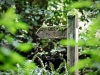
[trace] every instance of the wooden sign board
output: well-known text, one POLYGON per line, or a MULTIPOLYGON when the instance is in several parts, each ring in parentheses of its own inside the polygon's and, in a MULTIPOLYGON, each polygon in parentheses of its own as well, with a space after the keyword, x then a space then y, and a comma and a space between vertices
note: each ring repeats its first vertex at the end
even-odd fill
POLYGON ((67 38, 67 26, 46 26, 44 27, 40 27, 36 33, 37 36, 41 39, 49 39, 54 38, 52 39, 63 38, 67 38))

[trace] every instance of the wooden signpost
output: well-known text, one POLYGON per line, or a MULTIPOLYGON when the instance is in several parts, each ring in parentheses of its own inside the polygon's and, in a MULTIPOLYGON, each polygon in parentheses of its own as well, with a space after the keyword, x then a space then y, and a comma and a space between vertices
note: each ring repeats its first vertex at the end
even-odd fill
MULTIPOLYGON (((65 26, 54 26, 40 27, 36 33, 37 36, 41 39, 55 39, 60 38, 58 39, 66 38, 70 40, 72 40, 72 39, 76 41, 77 44, 78 40, 78 18, 75 16, 71 15, 69 16, 68 17, 68 24, 65 26)), ((67 62, 70 67, 74 66, 78 61, 78 46, 77 45, 75 46, 67 46, 67 62)), ((76 71, 71 75, 78 75, 78 71, 76 71)))
POLYGON ((51 39, 54 38, 52 39, 57 38, 55 39, 60 38, 67 38, 67 26, 47 26, 45 27, 40 27, 36 33, 39 38, 42 39, 51 39))
MULTIPOLYGON (((76 42, 76 46, 67 46, 67 62, 70 67, 74 67, 72 66, 75 65, 78 61, 78 44, 77 46, 78 40, 78 18, 76 16, 70 15, 69 17, 68 15, 68 19, 67 32, 67 39, 71 40, 75 40, 76 42)), ((78 71, 79 70, 75 71, 72 75, 78 75, 78 71)))

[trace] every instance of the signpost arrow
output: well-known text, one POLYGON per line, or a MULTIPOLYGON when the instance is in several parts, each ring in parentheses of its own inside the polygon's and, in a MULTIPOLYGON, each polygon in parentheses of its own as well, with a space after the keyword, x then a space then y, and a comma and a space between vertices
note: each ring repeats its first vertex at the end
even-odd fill
POLYGON ((67 38, 67 26, 47 26, 45 27, 40 27, 36 33, 37 36, 41 39, 51 39, 54 38, 52 39, 56 38, 54 39, 61 38, 59 39, 63 38, 67 38))

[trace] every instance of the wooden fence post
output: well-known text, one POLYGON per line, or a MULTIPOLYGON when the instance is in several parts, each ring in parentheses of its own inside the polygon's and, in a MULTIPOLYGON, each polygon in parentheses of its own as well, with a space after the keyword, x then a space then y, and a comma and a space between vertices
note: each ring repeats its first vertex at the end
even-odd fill
MULTIPOLYGON (((71 15, 69 15, 68 18, 67 32, 67 39, 71 40, 75 40, 77 44, 78 40, 78 20, 77 16, 71 15)), ((78 45, 74 45, 76 46, 67 46, 67 60, 69 67, 71 67, 75 65, 78 61, 78 45)), ((78 75, 78 71, 79 70, 75 71, 72 75, 78 75)))

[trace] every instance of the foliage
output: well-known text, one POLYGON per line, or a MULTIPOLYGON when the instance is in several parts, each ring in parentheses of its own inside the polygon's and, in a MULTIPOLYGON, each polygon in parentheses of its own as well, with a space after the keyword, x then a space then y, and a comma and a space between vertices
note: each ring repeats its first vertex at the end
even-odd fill
POLYGON ((67 64, 66 64, 66 60, 65 59, 63 59, 63 62, 59 66, 57 69, 54 68, 54 65, 50 62, 50 64, 49 65, 50 65, 50 70, 45 69, 49 66, 46 64, 43 63, 43 61, 37 55, 35 55, 33 61, 37 56, 40 62, 42 67, 38 67, 34 69, 29 69, 29 66, 32 67, 31 63, 33 62, 31 60, 29 60, 25 62, 23 67, 20 64, 16 64, 17 71, 10 69, 3 72, 0 72, 1 75, 3 75, 3 74, 9 74, 10 75, 11 74, 11 75, 33 75, 34 74, 34 75, 57 75, 58 74, 58 75, 68 75, 67 64), (61 73, 61 69, 63 68, 64 70, 63 70, 63 73, 61 73), (29 71, 26 73, 26 71, 29 71), (29 69, 29 70, 28 69, 29 69))
POLYGON ((57 69, 55 69, 53 63, 51 62, 49 62, 49 68, 47 63, 44 64, 42 60, 36 55, 35 54, 33 61, 34 61, 37 56, 39 60, 41 65, 41 68, 38 67, 38 68, 34 70, 35 74, 38 75, 36 74, 47 75, 68 75, 68 68, 67 70, 68 66, 67 63, 65 59, 63 59, 63 61, 59 66, 57 69), (47 68, 51 69, 49 70, 45 69, 47 68), (61 72, 61 69, 63 69, 63 72, 61 72), (38 70, 39 70, 39 71, 38 72, 38 70))
MULTIPOLYGON (((1 0, 0 3, 0 46, 0 63, 4 65, 0 65, 0 69, 8 69, 12 67, 16 68, 14 65, 17 63, 19 63, 19 65, 18 69, 22 69, 22 73, 24 74, 23 70, 22 66, 26 66, 22 64, 26 61, 26 58, 22 57, 22 55, 29 58, 34 58, 33 56, 36 54, 41 57, 44 55, 54 56, 57 55, 57 57, 61 58, 65 58, 63 57, 66 56, 66 51, 65 46, 69 45, 73 46, 76 44, 74 40, 67 40, 66 42, 66 39, 60 40, 62 39, 52 39, 42 40, 38 38, 35 34, 39 27, 42 26, 47 25, 45 26, 51 25, 49 26, 58 25, 67 25, 67 15, 74 14, 78 14, 79 18, 79 50, 80 52, 79 53, 84 55, 86 54, 90 54, 91 56, 91 58, 87 59, 83 59, 85 60, 79 62, 79 68, 82 68, 86 65, 83 65, 89 63, 91 64, 87 66, 91 68, 95 67, 98 68, 96 71, 100 72, 99 71, 99 58, 100 58, 98 52, 99 54, 99 45, 100 47, 99 39, 95 38, 94 34, 98 31, 99 27, 99 22, 100 16, 98 15, 100 11, 100 1, 96 0, 90 0, 86 1, 82 0, 40 0, 1 0), (89 27, 90 24, 88 23, 93 22, 91 26, 89 27), (21 55, 18 53, 22 52, 21 55), (14 12, 13 8, 16 10, 14 12), (10 7, 14 7, 12 8, 10 8, 10 7), (63 51, 64 53, 64 54, 62 53, 63 51), (16 14, 13 13, 15 12, 16 14), (97 57, 98 57, 98 58, 94 58, 97 57), (7 60, 5 59, 8 58, 7 60)), ((59 67, 56 71, 54 67, 53 69, 53 65, 54 64, 50 63, 51 68, 51 72, 47 70, 46 70, 45 66, 43 62, 40 58, 38 58, 41 62, 42 68, 37 68, 36 72, 33 73, 38 73, 41 69, 41 74, 45 73, 46 74, 58 74, 58 70, 60 69, 59 67)), ((26 67, 24 70, 25 72, 30 73, 28 68, 26 67)), ((63 74, 68 73, 67 67, 63 74)), ((36 68, 35 66, 31 67, 28 65, 29 68, 36 68)), ((65 64, 65 60, 60 66, 65 64)), ((30 63, 33 65, 34 65, 34 63, 30 63)), ((27 62, 26 65, 28 64, 27 62)), ((75 68, 74 71, 76 68, 75 66, 75 68)))
MULTIPOLYGON (((12 45, 19 50, 27 52, 28 51, 33 47, 32 44, 26 43, 21 43, 17 42, 13 36, 16 35, 18 29, 21 30, 28 30, 28 28, 26 24, 20 21, 17 21, 16 23, 16 19, 19 19, 19 16, 14 13, 14 9, 13 8, 9 8, 11 9, 7 10, 7 12, 3 14, 3 15, 0 19, 0 26, 4 28, 4 30, 5 28, 7 33, 6 35, 2 32, 0 33, 1 37, 0 36, 1 41, 0 52, 0 64, 1 62, 0 66, 0 70, 7 70, 12 69, 16 71, 16 66, 15 66, 17 63, 23 66, 25 65, 23 65, 24 63, 28 64, 28 62, 26 62, 26 58, 22 57, 21 55, 16 52, 10 50, 11 48, 10 49, 9 44, 12 45), (10 16, 11 15, 13 16, 10 16)), ((34 63, 30 63, 30 66, 27 66, 26 72, 25 74, 27 75, 27 72, 31 69, 35 69, 36 67, 34 63)))
MULTIPOLYGON (((99 75, 100 73, 100 68, 99 67, 100 63, 99 58, 100 60, 99 50, 100 52, 99 48, 100 50, 99 45, 100 47, 100 41, 99 43, 100 39, 99 37, 98 39, 95 35, 98 29, 99 31, 100 27, 99 23, 100 24, 99 20, 100 16, 100 15, 99 13, 95 18, 96 19, 92 19, 92 24, 90 26, 88 32, 84 35, 87 36, 82 39, 85 39, 84 42, 82 40, 78 40, 83 42, 84 43, 80 45, 80 42, 79 45, 82 46, 83 46, 83 51, 81 52, 85 55, 86 53, 86 55, 90 55, 90 57, 89 58, 85 58, 85 59, 79 61, 77 65, 70 70, 72 71, 77 69, 81 69, 85 67, 91 68, 91 71, 86 73, 88 73, 88 75, 99 75)), ((75 7, 81 8, 85 6, 83 4, 82 6, 83 2, 79 2, 78 4, 78 2, 71 5, 77 5, 75 7), (82 4, 80 5, 79 3, 80 3, 82 4)), ((95 6, 94 5, 95 9, 99 9, 97 8, 96 7, 100 2, 98 1, 95 3, 94 4, 95 6)), ((92 7, 90 6, 92 5, 88 6, 88 7, 92 7)), ((91 3, 90 1, 89 3, 91 3)))

